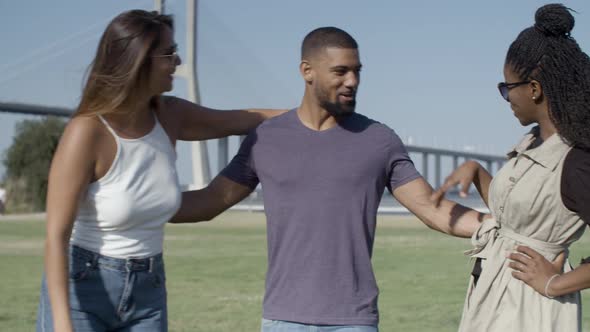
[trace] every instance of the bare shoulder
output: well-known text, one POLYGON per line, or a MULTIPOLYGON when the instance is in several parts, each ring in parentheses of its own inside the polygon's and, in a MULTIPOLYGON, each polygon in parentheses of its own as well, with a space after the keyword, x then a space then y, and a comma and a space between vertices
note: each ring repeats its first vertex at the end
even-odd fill
POLYGON ((96 116, 82 116, 78 115, 73 117, 66 126, 52 160, 49 175, 48 206, 59 207, 63 208, 64 201, 63 197, 69 197, 65 200, 70 200, 80 195, 93 178, 95 173, 95 167, 99 154, 99 143, 103 134, 103 129, 108 131, 96 116))
POLYGON ((172 96, 161 96, 159 100, 157 111, 158 119, 173 143, 178 139, 179 135, 178 133, 184 118, 183 113, 183 104, 188 102, 182 99, 172 96))
POLYGON ((184 111, 188 108, 191 103, 189 101, 173 96, 161 96, 159 101, 159 105, 158 110, 161 114, 163 118, 178 118, 178 114, 184 111))
POLYGON ((172 108, 177 107, 183 103, 183 102, 187 102, 187 101, 181 98, 174 96, 168 95, 164 95, 160 97, 160 102, 163 107, 168 108, 172 108))
POLYGON ((84 141, 88 141, 103 135, 106 129, 105 127, 97 117, 93 116, 75 116, 70 120, 66 126, 63 137, 68 139, 71 138, 78 139, 84 141))
POLYGON ((100 141, 110 134, 106 128, 96 116, 74 116, 68 123, 65 128, 64 132, 60 141, 60 149, 88 155, 93 151, 95 151, 100 141))
POLYGON ((201 105, 185 99, 174 96, 161 96, 159 100, 160 109, 161 109, 170 115, 177 115, 180 113, 205 111, 210 109, 201 105))

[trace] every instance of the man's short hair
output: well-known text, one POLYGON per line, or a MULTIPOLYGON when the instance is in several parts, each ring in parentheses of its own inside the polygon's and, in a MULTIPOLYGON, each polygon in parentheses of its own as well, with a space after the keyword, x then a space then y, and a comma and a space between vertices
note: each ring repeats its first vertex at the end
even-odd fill
POLYGON ((314 30, 307 34, 303 41, 301 49, 301 59, 308 59, 314 56, 317 52, 329 47, 357 49, 358 45, 354 38, 345 31, 335 27, 322 27, 314 30))

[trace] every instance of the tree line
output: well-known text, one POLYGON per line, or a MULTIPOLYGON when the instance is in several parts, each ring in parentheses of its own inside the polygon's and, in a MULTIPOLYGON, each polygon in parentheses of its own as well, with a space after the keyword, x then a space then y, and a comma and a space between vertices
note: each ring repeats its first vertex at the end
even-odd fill
POLYGON ((5 168, 5 172, 0 185, 6 189, 7 193, 6 211, 10 213, 31 212, 38 212, 45 211, 45 203, 48 181, 48 174, 52 158, 64 129, 66 122, 56 117, 49 116, 38 119, 24 120, 17 123, 12 143, 8 149, 3 153, 2 162, 5 168))

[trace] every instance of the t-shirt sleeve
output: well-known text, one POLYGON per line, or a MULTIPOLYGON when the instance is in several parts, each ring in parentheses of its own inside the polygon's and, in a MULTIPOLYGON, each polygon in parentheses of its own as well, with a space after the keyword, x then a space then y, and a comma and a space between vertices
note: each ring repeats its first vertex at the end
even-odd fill
POLYGON ((257 176, 252 156, 252 152, 257 136, 255 131, 253 131, 245 138, 240 147, 238 152, 227 166, 221 171, 220 175, 224 176, 235 182, 246 186, 252 189, 255 189, 259 182, 258 176, 257 176))
POLYGON ((577 213, 587 224, 590 224, 590 198, 590 152, 585 151, 577 148, 572 148, 568 154, 564 162, 563 171, 561 181, 561 194, 564 205, 570 210, 577 213))
POLYGON ((388 189, 391 193, 398 187, 422 176, 420 174, 416 169, 415 166, 408 153, 401 139, 392 130, 391 135, 389 151, 389 160, 388 164, 389 170, 389 178, 388 189))

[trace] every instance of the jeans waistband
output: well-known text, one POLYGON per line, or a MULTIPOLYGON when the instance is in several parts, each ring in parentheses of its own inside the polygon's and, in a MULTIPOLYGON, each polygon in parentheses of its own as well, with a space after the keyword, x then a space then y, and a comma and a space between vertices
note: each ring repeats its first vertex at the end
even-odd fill
POLYGON ((93 265, 99 265, 122 271, 153 271, 155 267, 162 265, 163 261, 161 253, 150 257, 142 258, 118 258, 106 256, 100 254, 77 246, 71 245, 70 250, 72 257, 85 259, 86 260, 93 265))

